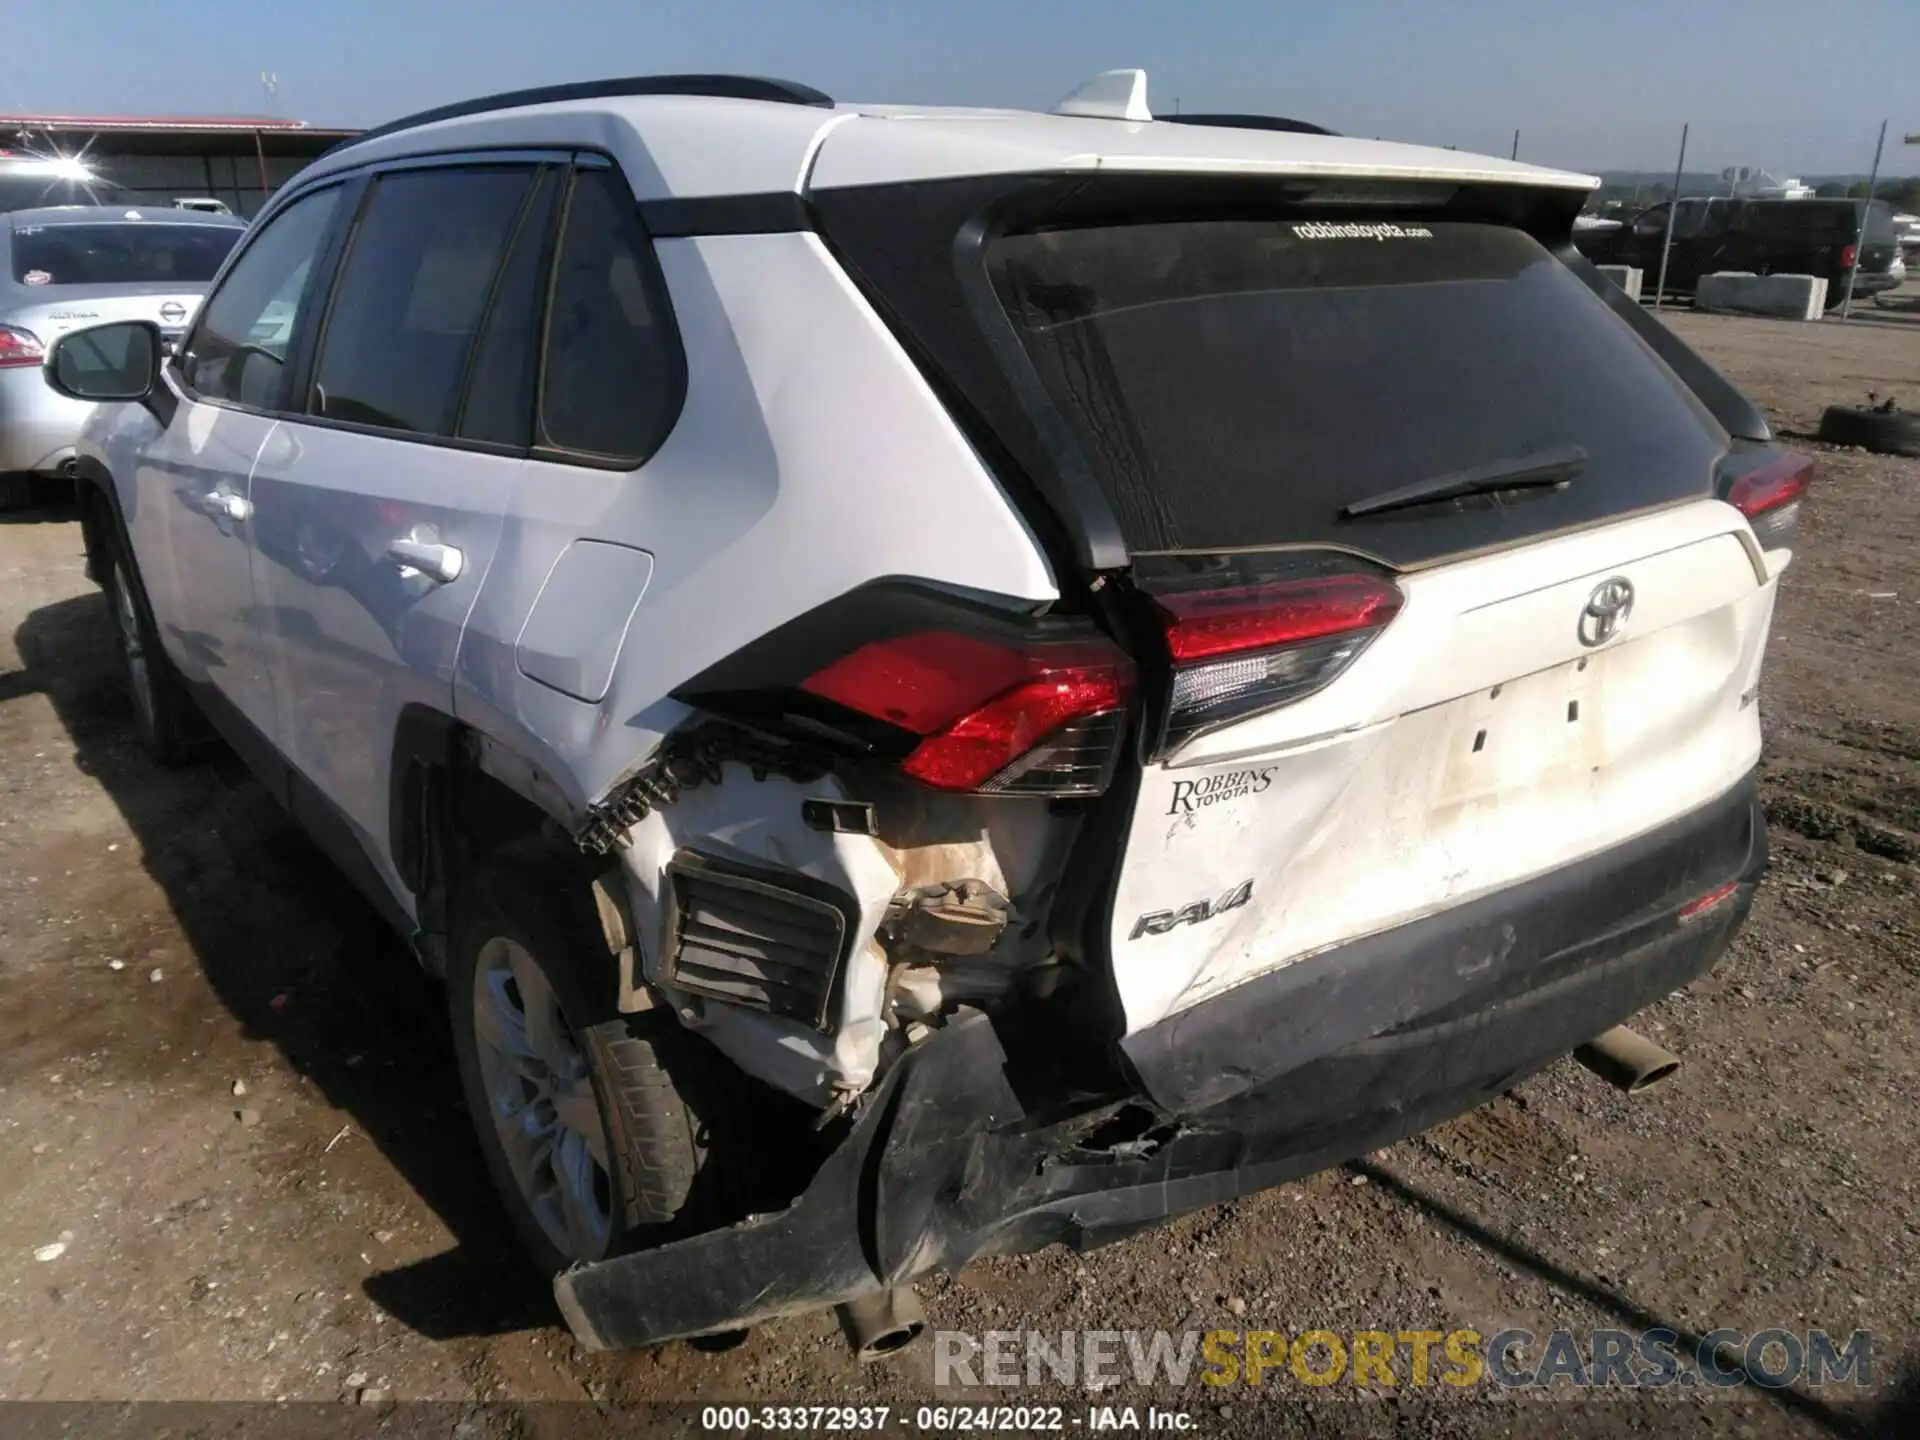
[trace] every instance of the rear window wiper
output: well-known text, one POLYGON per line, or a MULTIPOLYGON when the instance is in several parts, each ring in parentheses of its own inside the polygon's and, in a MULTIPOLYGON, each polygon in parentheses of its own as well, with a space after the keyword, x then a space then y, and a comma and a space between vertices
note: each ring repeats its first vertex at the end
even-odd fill
POLYGON ((1568 484, 1584 467, 1589 457, 1584 449, 1574 446, 1538 452, 1445 473, 1349 503, 1340 512, 1343 518, 1355 518, 1442 501, 1519 489, 1559 487, 1568 484))

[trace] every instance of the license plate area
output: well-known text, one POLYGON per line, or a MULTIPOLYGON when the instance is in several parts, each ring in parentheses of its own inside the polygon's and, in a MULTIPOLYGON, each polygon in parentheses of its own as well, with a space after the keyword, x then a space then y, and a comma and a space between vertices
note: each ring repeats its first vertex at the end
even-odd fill
POLYGON ((1434 803, 1442 809, 1486 801, 1603 770, 1609 755, 1607 680, 1617 652, 1601 652, 1497 685, 1454 702, 1447 737, 1447 761, 1440 771, 1434 803))

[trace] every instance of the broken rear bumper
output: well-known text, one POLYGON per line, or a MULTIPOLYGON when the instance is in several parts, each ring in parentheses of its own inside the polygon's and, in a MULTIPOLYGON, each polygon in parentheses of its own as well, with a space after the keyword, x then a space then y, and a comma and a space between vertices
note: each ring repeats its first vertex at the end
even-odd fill
POLYGON ((1697 977, 1719 957, 1744 918, 1766 861, 1765 826, 1750 779, 1720 800, 1631 843, 1477 901, 1292 964, 1126 1038, 1121 1044, 1138 1087, 1090 1106, 1017 1086, 995 1024, 977 1017, 941 1030, 901 1058, 800 1199, 781 1213, 564 1273, 554 1282, 559 1305, 582 1344, 604 1349, 724 1330, 844 1301, 988 1254, 1027 1252, 1058 1241, 1081 1249, 1123 1237, 1171 1216, 1334 1166, 1483 1103, 1565 1052, 1697 977), (1728 899, 1692 917, 1681 914, 1692 900, 1734 881, 1728 899))

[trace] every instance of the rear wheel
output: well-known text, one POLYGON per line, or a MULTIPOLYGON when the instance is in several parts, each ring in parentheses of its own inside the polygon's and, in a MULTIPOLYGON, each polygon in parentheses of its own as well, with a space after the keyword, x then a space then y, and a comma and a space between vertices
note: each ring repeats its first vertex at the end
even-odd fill
POLYGON ((528 842, 511 847, 474 875, 455 922, 447 994, 462 1084, 490 1174, 530 1255, 547 1275, 718 1222, 721 1213, 715 1180, 726 1158, 713 1143, 714 1058, 665 1011, 625 1017, 615 1008, 616 978, 587 886, 549 846, 528 842))
POLYGON ((190 758, 200 733, 191 699, 158 642, 134 566, 123 550, 115 547, 107 580, 107 595, 140 741, 154 759, 165 765, 179 764, 190 758))

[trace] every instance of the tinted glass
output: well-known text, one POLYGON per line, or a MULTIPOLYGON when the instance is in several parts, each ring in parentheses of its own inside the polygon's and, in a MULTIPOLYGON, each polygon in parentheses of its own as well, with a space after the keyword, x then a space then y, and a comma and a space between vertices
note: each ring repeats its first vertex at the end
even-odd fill
POLYGON ((1675 239, 1685 239, 1724 234, 1728 223, 1728 212, 1724 202, 1694 199, 1682 201, 1677 208, 1675 227, 1675 239))
POLYGON ((480 345, 475 357, 458 431, 459 437, 522 446, 530 444, 538 363, 538 326, 544 295, 553 214, 562 179, 558 172, 544 170, 537 179, 497 284, 480 345))
POLYGON ((302 306, 307 277, 339 200, 339 189, 329 188, 301 197, 260 227, 208 301, 182 355, 181 370, 187 386, 204 397, 269 409, 279 403, 281 373, 302 306))
POLYGON ((1665 206, 1642 213, 1633 220, 1633 229, 1635 234, 1642 237, 1657 237, 1663 234, 1668 224, 1671 209, 1665 206))
POLYGON ((451 435, 469 355, 533 171, 527 167, 461 168, 395 173, 377 181, 343 263, 316 368, 310 412, 335 419, 430 435, 451 435))
POLYGON ((243 232, 239 227, 150 222, 111 224, 61 224, 15 229, 11 240, 13 280, 28 285, 96 285, 100 284, 195 285, 210 281, 243 232))
POLYGON ((995 286, 1054 404, 1077 433, 1092 478, 1106 493, 1129 545, 1137 549, 1227 548, 1341 537, 1365 547, 1369 532, 1472 509, 1492 534, 1537 529, 1563 510, 1617 511, 1705 488, 1720 434, 1669 372, 1595 294, 1526 234, 1494 224, 1201 221, 1061 231, 999 239, 988 253, 995 286), (1589 457, 1565 493, 1463 501, 1361 521, 1342 516, 1346 505, 1424 481, 1575 448, 1589 457))
POLYGON ((543 445, 638 463, 659 446, 677 411, 683 383, 678 344, 648 240, 640 224, 636 204, 615 171, 604 169, 577 172, 562 235, 548 319, 545 374, 540 419, 543 445))
POLYGON ((1788 238, 1831 238, 1843 243, 1852 239, 1859 225, 1859 208, 1851 203, 1795 202, 1751 203, 1745 206, 1737 222, 1741 228, 1761 236, 1788 238))
POLYGON ((1866 240, 1882 242, 1892 239, 1891 208, 1886 201, 1875 201, 1869 206, 1859 201, 1801 201, 1749 202, 1739 208, 1735 225, 1763 237, 1845 244, 1853 241, 1860 228, 1863 207, 1866 213, 1866 240))

